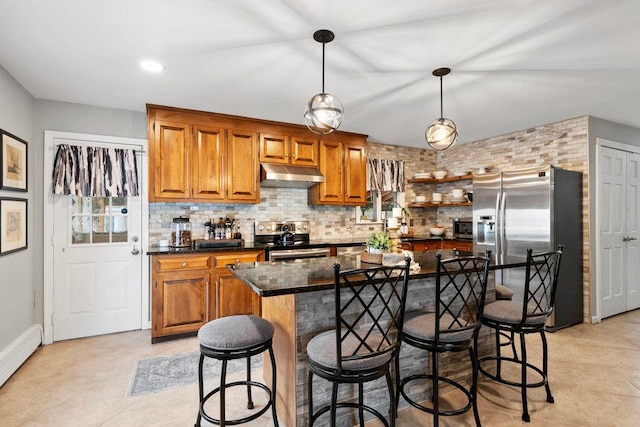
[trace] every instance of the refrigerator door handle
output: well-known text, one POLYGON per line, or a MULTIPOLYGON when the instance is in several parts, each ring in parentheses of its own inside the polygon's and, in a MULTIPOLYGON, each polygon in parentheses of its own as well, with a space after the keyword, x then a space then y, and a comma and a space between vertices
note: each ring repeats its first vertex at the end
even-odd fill
POLYGON ((495 220, 495 255, 497 256, 501 253, 500 224, 501 220, 500 214, 501 198, 501 194, 499 191, 496 196, 496 202, 495 211, 496 215, 495 220))
POLYGON ((500 247, 499 252, 501 256, 506 256, 506 246, 505 225, 506 221, 505 217, 507 200, 506 199, 506 193, 501 191, 501 198, 500 209, 498 215, 499 221, 500 221, 499 225, 499 229, 497 230, 498 234, 498 239, 500 243, 499 246, 500 247))

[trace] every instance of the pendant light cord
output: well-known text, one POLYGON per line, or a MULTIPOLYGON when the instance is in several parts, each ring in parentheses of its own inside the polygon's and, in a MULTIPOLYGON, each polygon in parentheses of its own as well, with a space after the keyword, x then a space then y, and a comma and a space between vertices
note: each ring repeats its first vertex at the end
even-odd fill
POLYGON ((440 76, 440 98, 441 116, 441 120, 443 117, 443 87, 442 76, 440 76))
POLYGON ((327 43, 323 42, 322 45, 322 94, 326 93, 325 92, 325 44, 327 43))

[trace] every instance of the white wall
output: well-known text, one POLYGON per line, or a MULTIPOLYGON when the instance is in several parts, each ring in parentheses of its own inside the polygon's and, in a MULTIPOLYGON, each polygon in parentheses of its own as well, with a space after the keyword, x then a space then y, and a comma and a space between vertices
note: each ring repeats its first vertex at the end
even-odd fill
POLYGON ((35 262, 37 246, 34 242, 40 239, 38 231, 41 220, 34 211, 34 187, 39 185, 34 180, 34 173, 37 169, 34 160, 38 145, 34 143, 34 124, 35 100, 4 68, 0 67, 0 128, 28 142, 28 193, 0 190, 0 197, 26 198, 28 200, 27 249, 0 257, 0 352, 23 333, 33 324, 38 322, 34 307, 35 274, 36 266, 35 262))

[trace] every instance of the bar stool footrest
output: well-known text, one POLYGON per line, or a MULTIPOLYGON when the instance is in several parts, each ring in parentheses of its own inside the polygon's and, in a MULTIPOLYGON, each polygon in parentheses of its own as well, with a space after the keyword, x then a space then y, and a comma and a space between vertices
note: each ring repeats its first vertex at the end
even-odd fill
MULTIPOLYGON (((503 384, 519 387, 523 386, 522 382, 516 382, 505 379, 497 374, 493 374, 484 369, 482 366, 483 362, 494 361, 497 363, 504 363, 502 362, 514 363, 518 365, 522 368, 523 364, 522 360, 512 358, 491 356, 489 357, 484 357, 478 360, 478 368, 479 372, 492 379, 503 384)), ((526 366, 537 373, 542 379, 533 383, 527 383, 527 388, 532 388, 541 387, 547 384, 547 378, 541 369, 527 362, 526 366)))
MULTIPOLYGON (((231 420, 225 420, 225 425, 237 425, 249 422, 258 418, 264 414, 269 409, 273 403, 273 399, 271 399, 272 390, 267 385, 254 381, 248 381, 238 381, 227 384, 225 384, 225 390, 235 386, 248 386, 260 388, 267 392, 270 399, 267 401, 266 405, 257 412, 241 419, 231 420)), ((210 392, 204 397, 199 409, 201 417, 208 422, 216 425, 220 425, 220 420, 210 417, 204 410, 204 406, 209 398, 220 392, 220 387, 217 387, 210 392)))
MULTIPOLYGON (((448 416, 452 416, 462 414, 468 411, 473 406, 471 392, 459 383, 449 378, 438 376, 438 382, 444 382, 455 387, 455 388, 464 393, 468 400, 467 405, 461 408, 448 410, 438 410, 439 415, 448 416)), ((435 409, 426 407, 407 396, 404 389, 407 383, 420 379, 427 379, 430 383, 433 379, 433 375, 427 374, 420 374, 418 375, 413 375, 405 378, 401 381, 399 390, 404 399, 411 405, 422 411, 433 414, 435 409)))
MULTIPOLYGON (((365 405, 361 405, 357 403, 347 402, 338 402, 336 405, 336 409, 348 407, 347 408, 361 409, 368 412, 373 415, 377 418, 383 423, 385 427, 389 427, 389 424, 385 417, 380 412, 373 408, 365 405)), ((314 413, 309 425, 312 426, 319 417, 323 414, 330 411, 332 405, 326 405, 321 408, 316 412, 314 413)))

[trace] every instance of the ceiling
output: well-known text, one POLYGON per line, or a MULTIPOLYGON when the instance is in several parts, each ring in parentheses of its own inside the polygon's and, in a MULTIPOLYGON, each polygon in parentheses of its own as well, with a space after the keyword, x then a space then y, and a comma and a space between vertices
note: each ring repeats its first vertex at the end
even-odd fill
POLYGON ((425 148, 424 131, 429 122, 440 116, 439 80, 430 73, 439 66, 453 69, 443 80, 444 115, 458 123, 460 144, 587 114, 640 128, 640 1, 634 0, 349 0, 119 0, 97 1, 75 0, 0 0, 0 64, 36 98, 145 112, 145 103, 166 105, 303 124, 303 112, 308 99, 321 91, 322 45, 313 40, 313 32, 324 27, 335 32, 335 40, 326 45, 325 90, 341 99, 346 113, 340 130, 369 134, 369 141, 425 148), (139 61, 152 57, 167 66, 163 73, 152 75, 140 70, 139 61))

